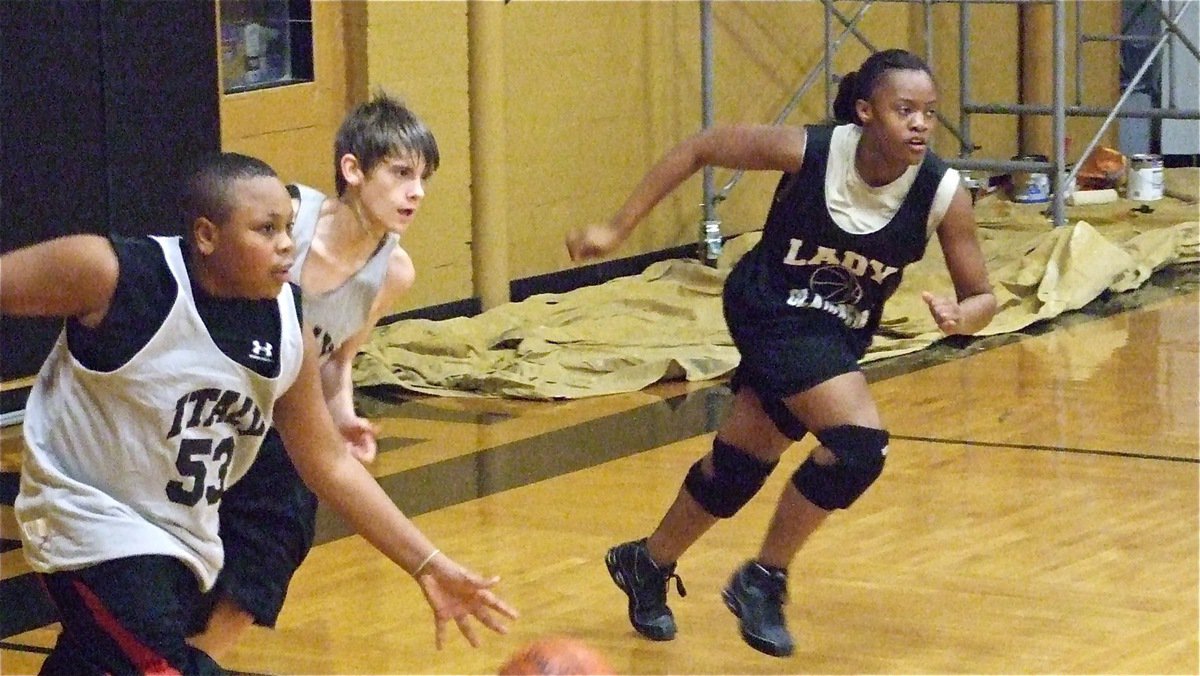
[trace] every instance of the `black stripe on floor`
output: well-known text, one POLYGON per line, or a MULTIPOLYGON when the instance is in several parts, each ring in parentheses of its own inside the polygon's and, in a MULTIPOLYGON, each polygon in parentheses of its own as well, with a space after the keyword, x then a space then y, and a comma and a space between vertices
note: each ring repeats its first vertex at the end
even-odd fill
POLYGON ((407 437, 379 437, 377 440, 377 452, 382 453, 396 450, 427 441, 426 439, 413 438, 407 437))
POLYGON ((357 387, 355 405, 360 415, 369 418, 404 418, 429 421, 489 425, 507 421, 516 416, 508 413, 455 410, 431 405, 414 398, 412 394, 400 388, 385 386, 357 387))
MULTIPOLYGON (((408 516, 414 516, 587 468, 693 437, 715 430, 731 394, 724 385, 714 385, 634 409, 591 420, 533 437, 379 478, 379 483, 408 516)), ((336 514, 322 506, 318 511, 316 543, 320 544, 353 534, 336 514)))
POLYGON ((0 649, 43 654, 50 655, 51 649, 42 647, 9 642, 10 641, 0 641, 0 649))
POLYGON ((897 439, 941 444, 1026 450, 1057 452, 1075 454, 1103 456, 1195 464, 1200 464, 1200 458, 1195 458, 1121 451, 1114 451, 1069 447, 967 440, 891 434, 890 439, 897 439))

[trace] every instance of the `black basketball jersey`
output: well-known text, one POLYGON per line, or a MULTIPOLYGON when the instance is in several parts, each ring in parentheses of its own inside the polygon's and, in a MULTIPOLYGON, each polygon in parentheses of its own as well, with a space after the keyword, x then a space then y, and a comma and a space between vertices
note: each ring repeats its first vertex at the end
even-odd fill
POLYGON ((927 152, 914 181, 896 213, 881 229, 864 234, 849 233, 838 226, 830 215, 825 196, 825 180, 833 127, 808 126, 803 164, 796 174, 784 173, 776 189, 761 241, 740 260, 726 283, 726 315, 730 322, 773 322, 798 313, 817 311, 832 314, 852 332, 864 352, 879 324, 883 306, 899 284, 905 267, 923 257, 927 242, 929 212, 947 165, 931 152, 927 152))

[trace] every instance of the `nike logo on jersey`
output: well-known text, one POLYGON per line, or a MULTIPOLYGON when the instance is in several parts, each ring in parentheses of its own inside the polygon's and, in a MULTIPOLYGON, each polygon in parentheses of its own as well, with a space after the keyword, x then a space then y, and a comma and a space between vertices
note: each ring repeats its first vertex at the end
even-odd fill
POLYGON ((838 265, 848 270, 856 276, 861 277, 869 275, 872 280, 881 284, 886 278, 897 272, 897 268, 867 257, 850 250, 842 251, 822 246, 817 246, 817 252, 810 258, 800 258, 800 250, 804 243, 802 239, 792 238, 789 250, 783 261, 786 265, 800 266, 805 265, 838 265))
POLYGON ((251 359, 267 362, 273 362, 273 344, 266 342, 261 342, 257 340, 252 340, 252 347, 248 356, 251 359))

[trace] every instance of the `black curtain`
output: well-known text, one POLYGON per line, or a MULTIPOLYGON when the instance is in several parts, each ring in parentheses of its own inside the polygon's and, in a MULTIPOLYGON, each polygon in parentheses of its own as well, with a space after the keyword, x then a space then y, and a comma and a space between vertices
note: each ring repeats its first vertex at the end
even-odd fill
MULTIPOLYGON (((173 234, 180 231, 176 205, 181 168, 196 154, 220 149, 220 141, 215 4, 210 0, 0 0, 0 252, 47 239, 73 233, 173 234)), ((0 378, 8 380, 36 373, 58 330, 59 322, 4 318, 0 327, 0 378)), ((0 401, 0 413, 24 406, 22 402, 0 401)))

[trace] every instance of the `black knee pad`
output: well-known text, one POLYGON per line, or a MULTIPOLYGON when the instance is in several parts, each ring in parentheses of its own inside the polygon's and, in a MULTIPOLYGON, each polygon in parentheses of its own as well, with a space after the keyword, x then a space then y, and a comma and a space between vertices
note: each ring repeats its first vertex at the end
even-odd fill
POLYGON ((810 455, 792 476, 793 484, 803 496, 817 506, 827 510, 844 509, 854 503, 881 474, 885 461, 889 436, 884 430, 853 425, 843 425, 826 429, 816 433, 817 439, 836 456, 837 461, 830 465, 817 464, 810 455))
POLYGON ((712 454, 713 476, 709 477, 704 474, 701 460, 693 464, 685 479, 684 486, 690 495, 709 513, 719 518, 729 518, 742 508, 761 488, 772 471, 778 463, 767 463, 718 439, 714 441, 712 454))

